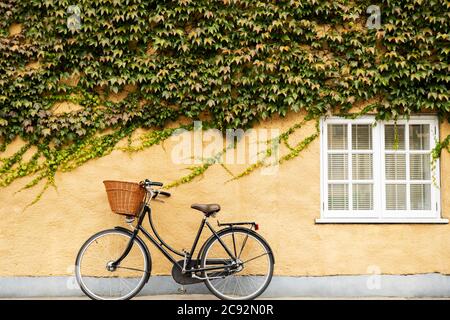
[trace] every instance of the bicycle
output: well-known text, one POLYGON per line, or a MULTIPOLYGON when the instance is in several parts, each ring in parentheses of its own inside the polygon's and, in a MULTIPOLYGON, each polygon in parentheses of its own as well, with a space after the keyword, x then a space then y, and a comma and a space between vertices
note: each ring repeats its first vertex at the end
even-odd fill
POLYGON ((97 300, 109 299, 120 300, 131 299, 141 291, 150 278, 152 262, 150 252, 146 244, 139 235, 140 231, 172 264, 172 277, 178 284, 185 285, 203 282, 212 294, 221 299, 232 300, 241 300, 254 299, 265 291, 272 279, 275 261, 273 253, 268 243, 256 232, 259 228, 257 223, 251 222, 218 223, 218 227, 224 227, 216 232, 207 219, 215 216, 221 209, 218 204, 194 204, 190 207, 204 214, 190 251, 184 249, 180 251, 174 249, 163 240, 155 228, 152 217, 150 202, 161 195, 171 197, 170 193, 162 190, 163 184, 146 179, 138 185, 146 191, 138 215, 126 215, 126 221, 132 230, 120 226, 99 232, 90 237, 81 247, 76 259, 75 266, 76 279, 81 289, 89 298, 97 300), (195 252, 201 235, 205 226, 213 233, 202 245, 195 256, 195 252), (142 225, 146 215, 148 218, 149 224, 153 232, 153 237, 142 225), (178 261, 169 252, 183 258, 178 261))

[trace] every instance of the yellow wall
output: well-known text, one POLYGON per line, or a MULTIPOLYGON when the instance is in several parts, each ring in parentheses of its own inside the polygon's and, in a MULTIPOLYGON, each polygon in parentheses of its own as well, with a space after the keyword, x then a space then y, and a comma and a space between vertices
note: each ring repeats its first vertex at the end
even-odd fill
MULTIPOLYGON (((386 274, 407 274, 431 272, 450 273, 450 225, 316 225, 314 220, 320 216, 320 170, 319 166, 320 144, 317 138, 311 145, 296 158, 281 165, 276 175, 261 175, 259 171, 235 181, 227 182, 231 176, 219 165, 212 166, 204 176, 194 181, 171 190, 174 196, 163 203, 154 202, 154 218, 157 226, 168 242, 179 248, 189 249, 201 218, 201 213, 190 209, 190 204, 196 202, 219 202, 223 207, 217 217, 220 221, 255 220, 261 225, 260 232, 272 246, 276 257, 275 274, 280 275, 314 275, 363 274, 378 270, 386 274)), ((66 275, 72 273, 75 257, 79 248, 88 237, 97 231, 119 225, 124 225, 123 218, 110 212, 102 182, 106 179, 137 181, 147 177, 159 181, 170 182, 188 173, 185 165, 173 165, 171 159, 171 152, 174 142, 166 141, 163 146, 158 146, 130 155, 118 150, 108 156, 90 162, 72 172, 56 174, 57 189, 50 188, 38 203, 22 213, 24 206, 34 199, 40 188, 14 193, 29 180, 23 179, 6 188, 0 189, 0 276, 23 276, 66 275)), ((450 171, 450 155, 444 151, 441 163, 442 204, 444 217, 450 217, 450 184, 448 178, 450 171)), ((148 245, 153 253, 153 274, 169 274, 171 267, 161 254, 148 245)), ((262 127, 286 129, 302 119, 298 114, 287 118, 264 123, 262 127)), ((291 137, 291 143, 295 144, 315 130, 312 122, 291 137)), ((20 148, 21 141, 16 141, 0 158, 20 148)), ((450 125, 441 124, 441 136, 450 135, 450 125)), ((242 171, 246 165, 236 165, 229 168, 236 173, 242 171)))

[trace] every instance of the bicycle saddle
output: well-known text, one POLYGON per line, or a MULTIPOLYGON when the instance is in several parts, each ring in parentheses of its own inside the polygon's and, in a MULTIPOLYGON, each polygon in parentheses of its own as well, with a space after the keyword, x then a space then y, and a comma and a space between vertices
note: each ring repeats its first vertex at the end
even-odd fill
POLYGON ((191 208, 198 210, 202 212, 208 217, 211 215, 221 210, 220 205, 216 204, 193 204, 192 203, 191 208))

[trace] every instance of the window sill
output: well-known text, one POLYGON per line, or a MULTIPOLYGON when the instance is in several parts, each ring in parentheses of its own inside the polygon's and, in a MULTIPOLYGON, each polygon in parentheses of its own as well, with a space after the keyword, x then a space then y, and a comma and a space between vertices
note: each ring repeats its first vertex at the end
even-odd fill
POLYGON ((367 219, 361 218, 320 218, 315 220, 315 224, 448 224, 450 220, 442 218, 423 218, 419 219, 415 218, 405 219, 396 219, 390 218, 381 219, 365 218, 367 219))

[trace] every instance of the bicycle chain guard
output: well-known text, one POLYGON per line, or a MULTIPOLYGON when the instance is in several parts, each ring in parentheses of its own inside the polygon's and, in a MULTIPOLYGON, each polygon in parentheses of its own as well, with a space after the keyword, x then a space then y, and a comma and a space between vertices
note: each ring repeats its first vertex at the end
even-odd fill
MULTIPOLYGON (((187 273, 183 274, 181 268, 178 266, 183 266, 184 262, 184 260, 180 260, 176 262, 178 263, 173 265, 171 274, 175 282, 182 285, 186 285, 200 283, 204 282, 202 281, 204 280, 193 278, 192 278, 190 273, 187 273)), ((190 264, 185 267, 189 269, 197 267, 200 265, 200 260, 191 260, 190 264)))

